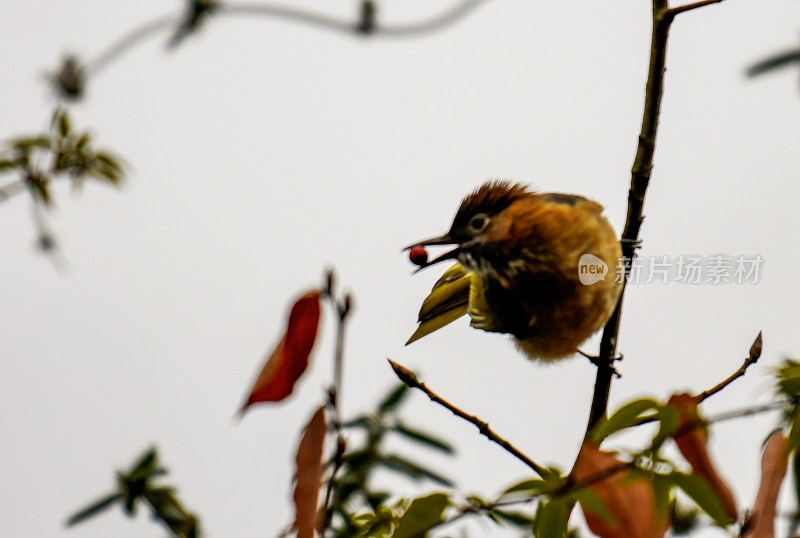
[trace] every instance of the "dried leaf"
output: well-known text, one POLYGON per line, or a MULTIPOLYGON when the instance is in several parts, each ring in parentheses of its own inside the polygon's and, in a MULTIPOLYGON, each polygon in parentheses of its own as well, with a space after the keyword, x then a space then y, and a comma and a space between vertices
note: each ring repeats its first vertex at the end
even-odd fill
POLYGON ((320 317, 320 293, 315 290, 305 294, 297 300, 291 310, 285 334, 262 368, 240 413, 242 413, 251 405, 258 402, 275 402, 283 400, 291 394, 297 381, 304 373, 308 365, 309 357, 316 339, 320 317))
POLYGON ((774 538, 775 532, 776 506, 780 489, 787 470, 789 453, 788 446, 788 440, 782 432, 776 431, 767 440, 762 458, 762 471, 761 480, 755 502, 742 538, 774 538))
POLYGON ((307 425, 300 442, 296 456, 296 474, 297 480, 293 495, 295 510, 295 518, 294 527, 297 531, 298 538, 313 538, 317 524, 319 491, 323 475, 322 459, 327 428, 325 414, 325 407, 323 404, 315 413, 307 425))
MULTIPOLYGON (((598 513, 579 496, 579 501, 587 523, 592 532, 602 538, 654 538, 664 536, 669 524, 666 516, 657 514, 653 489, 651 484, 645 476, 631 476, 630 472, 621 469, 598 481, 592 483, 586 487, 605 507, 604 513, 598 513)), ((572 481, 576 484, 591 481, 602 473, 621 467, 624 463, 611 454, 600 450, 598 446, 586 441, 582 446, 572 472, 572 481)))
MULTIPOLYGON (((707 442, 707 434, 704 428, 698 426, 675 436, 674 439, 681 453, 691 466, 694 474, 704 479, 714 491, 723 505, 727 514, 730 524, 738 519, 738 511, 737 504, 730 487, 718 472, 709 452, 707 442)), ((673 394, 668 401, 668 406, 677 409, 681 415, 680 429, 683 429, 700 420, 697 407, 699 399, 689 394, 684 393, 680 394, 673 394)))

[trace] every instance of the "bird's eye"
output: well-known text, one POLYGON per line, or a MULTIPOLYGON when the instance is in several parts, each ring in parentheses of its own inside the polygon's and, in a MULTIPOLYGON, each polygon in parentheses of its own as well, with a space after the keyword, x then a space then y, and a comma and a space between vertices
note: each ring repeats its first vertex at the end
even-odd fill
POLYGON ((473 232, 480 232, 484 230, 489 222, 489 217, 485 214, 481 213, 473 216, 469 222, 469 226, 473 232))

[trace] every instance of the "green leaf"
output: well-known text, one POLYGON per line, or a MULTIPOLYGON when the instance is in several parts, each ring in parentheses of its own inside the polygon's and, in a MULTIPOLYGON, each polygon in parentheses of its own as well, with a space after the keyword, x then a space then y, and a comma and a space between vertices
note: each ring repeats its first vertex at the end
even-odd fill
POLYGON ((344 422, 340 425, 340 428, 345 429, 355 428, 359 428, 367 430, 369 429, 373 421, 372 417, 368 415, 361 415, 351 420, 344 422))
POLYGON ((397 527, 392 535, 392 538, 420 538, 426 535, 429 530, 443 521, 443 517, 444 511, 450 502, 449 496, 445 493, 435 493, 427 496, 414 499, 409 507, 400 519, 397 527))
POLYGON ((534 536, 537 538, 564 538, 568 530, 569 508, 570 503, 567 499, 561 498, 556 498, 540 503, 539 505, 534 526, 534 536))
POLYGON ((404 400, 409 393, 409 387, 406 385, 401 383, 394 388, 380 403, 378 407, 378 414, 384 414, 395 410, 404 400))
POLYGON ((675 471, 670 475, 673 482, 691 498, 698 506, 702 510, 711 517, 717 525, 724 528, 728 526, 731 522, 723 503, 713 488, 702 478, 696 475, 675 471))
POLYGON ((795 500, 797 506, 796 511, 800 512, 800 451, 796 451, 792 455, 792 468, 794 480, 794 484, 795 500))
POLYGON ((422 444, 445 453, 450 454, 454 453, 453 447, 446 442, 424 432, 410 428, 399 422, 394 428, 394 431, 406 438, 417 443, 422 444))
POLYGON ((159 471, 159 468, 157 452, 155 448, 149 448, 134 464, 130 472, 130 478, 133 479, 150 477, 159 471))
POLYGON ((37 137, 27 137, 15 139, 11 141, 11 145, 16 149, 24 153, 36 148, 41 149, 48 149, 51 145, 51 139, 47 136, 39 136, 37 137))
POLYGON ((800 51, 796 50, 790 50, 767 58, 749 67, 746 72, 748 77, 753 77, 761 74, 770 71, 792 64, 800 63, 800 51))
POLYGON ((8 159, 0 159, 0 172, 5 172, 3 171, 11 170, 18 167, 18 163, 16 160, 8 159))
POLYGON ((511 486, 501 493, 501 498, 507 496, 514 494, 518 494, 527 496, 538 495, 551 491, 551 485, 546 481, 542 479, 527 479, 511 486))
POLYGON ((650 479, 653 486, 655 511, 656 511, 656 517, 660 519, 666 519, 669 514, 670 508, 671 492, 673 484, 671 475, 662 475, 654 473, 650 475, 650 479))
POLYGON ((530 528, 534 522, 534 517, 523 512, 496 509, 490 512, 503 522, 521 528, 530 528))
POLYGON ((674 407, 670 406, 664 406, 658 413, 657 419, 660 425, 659 430, 652 442, 652 447, 656 450, 679 429, 682 419, 681 411, 674 407))
POLYGON ((47 207, 51 206, 52 200, 49 188, 49 178, 31 173, 26 176, 25 180, 33 197, 39 201, 47 207))
POLYGON ((793 451, 800 446, 800 405, 796 405, 793 411, 793 414, 791 428, 788 439, 788 450, 793 451))
POLYGON ((619 431, 633 426, 638 424, 644 414, 650 411, 657 410, 662 407, 660 403, 652 399, 639 399, 628 403, 616 411, 608 418, 603 420, 596 425, 592 433, 592 441, 598 443, 610 435, 619 431))
POLYGON ((106 496, 85 508, 72 515, 66 522, 66 526, 71 526, 81 522, 107 509, 122 498, 119 493, 115 493, 106 496))
POLYGON ((69 118, 67 114, 63 111, 57 115, 57 125, 58 133, 62 138, 66 138, 70 134, 71 130, 71 123, 69 118))
POLYGON ((619 525, 617 520, 604 501, 598 494, 587 487, 576 490, 572 495, 580 504, 584 513, 589 513, 600 519, 608 525, 612 527, 619 525))
POLYGON ((778 378, 778 382, 779 392, 787 396, 792 397, 800 396, 800 362, 787 359, 781 367, 776 370, 776 374, 778 378))
POLYGON ((427 478, 444 486, 451 487, 454 485, 450 480, 443 476, 402 457, 397 455, 389 455, 380 459, 377 464, 405 475, 413 480, 419 480, 423 478, 427 478))
POLYGON ((554 466, 549 466, 541 469, 541 478, 546 481, 552 490, 562 487, 566 481, 566 477, 564 477, 563 472, 558 468, 554 466))

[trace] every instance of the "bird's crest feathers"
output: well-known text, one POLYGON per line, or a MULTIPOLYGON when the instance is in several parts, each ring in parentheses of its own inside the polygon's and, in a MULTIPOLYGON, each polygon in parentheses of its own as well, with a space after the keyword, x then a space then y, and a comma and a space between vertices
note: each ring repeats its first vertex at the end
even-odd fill
POLYGON ((503 180, 496 180, 485 183, 463 199, 452 225, 453 231, 466 225, 471 217, 478 213, 485 213, 490 216, 499 213, 516 201, 534 194, 524 185, 503 180))

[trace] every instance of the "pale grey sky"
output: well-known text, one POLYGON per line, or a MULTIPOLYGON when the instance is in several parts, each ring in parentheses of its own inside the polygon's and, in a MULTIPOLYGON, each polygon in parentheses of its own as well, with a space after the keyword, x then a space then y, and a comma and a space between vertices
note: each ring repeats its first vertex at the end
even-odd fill
MULTIPOLYGON (((438 392, 484 419, 537 460, 569 469, 583 435, 595 370, 579 358, 549 367, 527 362, 506 338, 469 329, 465 320, 405 348, 420 303, 440 272, 431 269, 414 276, 401 247, 446 230, 462 196, 488 178, 514 178, 542 190, 580 193, 602 202, 617 231, 623 224, 629 175, 638 133, 649 41, 649 1, 559 2, 488 2, 448 31, 411 39, 350 37, 276 19, 223 16, 175 51, 164 50, 165 35, 148 41, 89 81, 88 98, 72 108, 73 120, 130 163, 130 178, 121 193, 91 183, 78 195, 61 185, 51 217, 67 266, 63 275, 32 248, 35 238, 29 201, 23 196, 0 205, 0 327, 0 526, 5 537, 160 537, 164 531, 143 517, 131 522, 115 511, 66 532, 61 525, 68 514, 113 487, 113 469, 126 467, 148 445, 156 443, 186 506, 200 513, 208 537, 273 536, 290 518, 291 462, 299 430, 322 397, 331 369, 333 319, 326 317, 309 374, 290 401, 277 407, 255 407, 238 427, 230 421, 268 349, 274 344, 291 298, 319 282, 324 268, 332 265, 357 302, 348 331, 343 404, 346 415, 366 409, 395 382, 387 356, 414 369, 438 392)), ((708 389, 737 368, 760 328, 766 341, 762 361, 744 379, 707 403, 708 414, 769 398, 769 370, 800 349, 797 327, 798 279, 800 92, 795 69, 748 82, 742 74, 749 62, 797 43, 800 4, 790 0, 731 1, 680 17, 673 28, 659 145, 643 231, 642 255, 762 255, 761 281, 754 285, 637 285, 627 293, 620 345, 623 377, 612 388, 612 406, 644 394, 664 398, 675 390, 708 389)), ((1 139, 43 128, 53 110, 42 76, 68 51, 90 57, 134 25, 183 7, 177 2, 5 1, 0 7, 1 139)), ((527 468, 418 393, 405 409, 407 419, 456 440, 457 458, 430 458, 430 464, 455 477, 461 491, 492 495, 527 475, 527 468)), ((724 424, 714 429, 714 452, 744 507, 757 486, 761 441, 775 423, 772 417, 724 424)), ((401 23, 437 13, 449 2, 380 1, 383 20, 401 23)), ((343 18, 355 10, 355 2, 293 1, 343 18)), ((436 486, 400 483, 398 490, 412 496, 436 486)))

